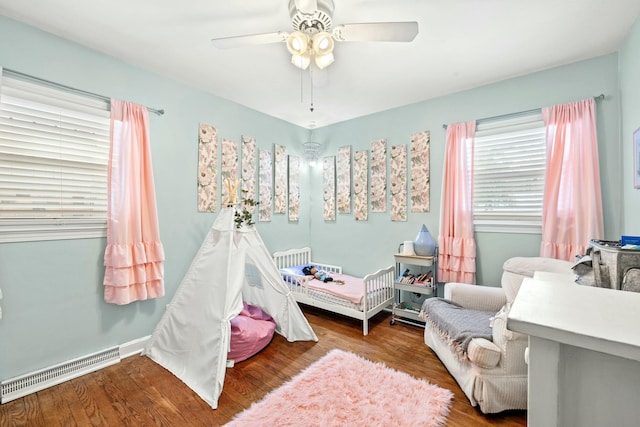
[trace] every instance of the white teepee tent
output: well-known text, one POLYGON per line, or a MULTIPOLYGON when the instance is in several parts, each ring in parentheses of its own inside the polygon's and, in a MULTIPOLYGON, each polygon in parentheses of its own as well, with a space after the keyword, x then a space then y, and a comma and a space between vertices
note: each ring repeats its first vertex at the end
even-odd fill
POLYGON ((225 207, 218 215, 148 343, 143 353, 178 377, 215 409, 223 387, 227 359, 230 343, 230 321, 243 309, 243 301, 259 306, 273 317, 277 324, 276 331, 290 341, 307 340, 317 341, 317 337, 284 283, 271 256, 254 226, 234 227, 234 207, 225 207))

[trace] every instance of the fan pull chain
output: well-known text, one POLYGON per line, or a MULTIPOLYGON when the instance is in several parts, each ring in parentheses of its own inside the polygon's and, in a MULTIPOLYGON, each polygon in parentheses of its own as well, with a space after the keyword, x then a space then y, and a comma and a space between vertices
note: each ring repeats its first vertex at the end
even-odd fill
POLYGON ((310 112, 312 112, 314 111, 313 92, 313 72, 311 68, 310 69, 310 112))
POLYGON ((300 94, 301 104, 304 102, 303 97, 303 70, 304 69, 300 68, 300 94))

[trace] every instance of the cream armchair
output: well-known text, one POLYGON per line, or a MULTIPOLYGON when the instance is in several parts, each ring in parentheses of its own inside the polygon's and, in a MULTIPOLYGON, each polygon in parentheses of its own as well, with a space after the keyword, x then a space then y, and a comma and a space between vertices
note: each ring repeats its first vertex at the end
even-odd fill
POLYGON ((510 409, 527 409, 527 366, 525 362, 525 353, 528 343, 528 336, 509 331, 506 326, 508 311, 524 278, 533 277, 534 271, 543 271, 570 275, 572 263, 548 258, 534 257, 515 257, 507 260, 503 266, 502 287, 492 287, 454 283, 446 283, 444 289, 444 298, 458 304, 466 309, 495 312, 491 322, 492 341, 485 338, 474 338, 469 342, 466 353, 461 357, 447 338, 428 321, 425 326, 424 341, 437 355, 455 379, 473 406, 478 406, 483 413, 495 413, 510 409))

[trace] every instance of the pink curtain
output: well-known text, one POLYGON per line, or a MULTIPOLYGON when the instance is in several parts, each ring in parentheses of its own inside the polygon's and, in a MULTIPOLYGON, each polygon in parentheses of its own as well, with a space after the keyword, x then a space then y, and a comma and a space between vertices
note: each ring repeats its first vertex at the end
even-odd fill
POLYGON ((104 258, 105 270, 104 284, 105 288, 104 298, 107 303, 126 304, 135 301, 159 297, 164 295, 163 266, 164 252, 159 233, 150 146, 148 115, 146 107, 122 101, 111 99, 111 143, 108 176, 107 245, 104 258))
POLYGON ((476 259, 476 247, 474 238, 473 219, 473 148, 475 132, 475 121, 453 124, 447 126, 447 143, 445 157, 439 237, 438 282, 459 282, 471 284, 475 284, 476 259))
POLYGON ((603 220, 595 113, 595 100, 590 99, 541 109, 546 127, 547 161, 543 208, 542 240, 540 251, 541 256, 574 261, 576 255, 584 254, 591 239, 603 239, 603 220))

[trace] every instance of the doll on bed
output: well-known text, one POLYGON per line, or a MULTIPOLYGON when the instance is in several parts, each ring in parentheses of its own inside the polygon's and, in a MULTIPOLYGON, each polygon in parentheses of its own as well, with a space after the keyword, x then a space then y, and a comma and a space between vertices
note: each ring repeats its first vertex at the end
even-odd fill
MULTIPOLYGON (((311 275, 318 280, 325 282, 332 282, 335 280, 325 272, 317 269, 316 267, 309 265, 311 266, 305 266, 302 271, 306 275, 311 275)), ((343 281, 338 280, 334 282, 337 284, 344 284, 343 281)))

